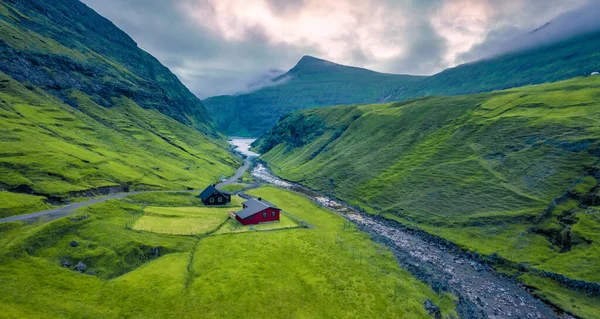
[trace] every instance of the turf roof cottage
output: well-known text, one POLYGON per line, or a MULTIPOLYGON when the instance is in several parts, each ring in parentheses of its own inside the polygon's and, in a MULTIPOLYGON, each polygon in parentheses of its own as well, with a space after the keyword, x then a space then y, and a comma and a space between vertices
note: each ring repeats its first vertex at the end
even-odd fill
POLYGON ((200 197, 202 201, 205 205, 223 205, 231 202, 231 193, 216 189, 215 184, 208 186, 205 190, 201 192, 200 197))

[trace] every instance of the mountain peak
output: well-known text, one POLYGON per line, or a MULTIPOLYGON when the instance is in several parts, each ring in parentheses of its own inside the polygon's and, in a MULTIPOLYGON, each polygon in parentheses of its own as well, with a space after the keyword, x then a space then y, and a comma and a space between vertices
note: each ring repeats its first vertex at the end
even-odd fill
POLYGON ((288 73, 294 74, 298 75, 298 74, 331 72, 337 70, 341 67, 343 68, 344 66, 325 60, 314 57, 305 54, 297 63, 288 73))
POLYGON ((314 57, 313 56, 305 55, 298 62, 294 68, 314 67, 317 66, 335 65, 335 63, 325 60, 314 57))

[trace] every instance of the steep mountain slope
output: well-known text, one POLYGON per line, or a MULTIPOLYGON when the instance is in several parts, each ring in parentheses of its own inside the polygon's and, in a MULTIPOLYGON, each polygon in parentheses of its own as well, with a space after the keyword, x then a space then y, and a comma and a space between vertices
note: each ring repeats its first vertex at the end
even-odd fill
POLYGON ((70 90, 67 97, 77 105, 77 110, 36 87, 29 89, 0 72, 0 190, 0 217, 27 212, 46 207, 48 202, 60 201, 69 197, 114 190, 137 189, 197 189, 233 173, 240 162, 227 150, 227 146, 154 110, 144 110, 128 98, 115 99, 113 108, 104 108, 80 91, 70 90))
POLYGON ((580 76, 588 75, 593 72, 600 70, 600 30, 592 33, 581 35, 565 40, 522 51, 506 54, 492 58, 458 66, 444 71, 428 78, 408 88, 403 87, 389 97, 387 101, 396 101, 408 98, 433 95, 452 95, 476 93, 504 89, 526 85, 558 81, 580 76))
POLYGON ((280 85, 265 88, 251 93, 234 96, 220 96, 209 98, 203 101, 214 120, 228 135, 256 136, 260 135, 273 126, 281 116, 297 110, 306 108, 341 104, 368 103, 375 103, 392 93, 411 83, 420 81, 424 77, 378 73, 369 70, 341 65, 305 55, 296 66, 283 75, 273 80, 280 85))
POLYGON ((100 105, 107 107, 115 105, 112 98, 128 97, 144 109, 155 109, 185 124, 190 124, 206 133, 217 136, 213 124, 210 120, 201 102, 164 66, 149 54, 140 49, 130 37, 107 20, 77 0, 60 0, 49 2, 41 0, 7 0, 0 4, 0 70, 21 82, 27 81, 33 85, 43 88, 73 106, 73 101, 69 100, 67 90, 76 89, 85 93, 100 105))
POLYGON ((307 110, 291 114, 256 142, 257 149, 265 154, 261 157, 275 173, 289 180, 296 181, 408 226, 420 228, 480 254, 520 275, 519 271, 529 271, 521 279, 541 289, 540 293, 562 307, 582 315, 594 309, 568 301, 578 291, 556 286, 555 279, 569 287, 597 295, 600 291, 600 236, 600 196, 598 191, 600 146, 600 77, 587 77, 556 83, 474 95, 451 97, 430 97, 383 105, 341 106, 307 110))
POLYGON ((0 4, 0 217, 43 209, 72 197, 129 189, 176 189, 199 188, 233 172, 240 163, 230 152, 222 134, 218 133, 199 100, 165 67, 135 44, 125 33, 78 1, 73 0, 45 1, 5 1, 0 4))

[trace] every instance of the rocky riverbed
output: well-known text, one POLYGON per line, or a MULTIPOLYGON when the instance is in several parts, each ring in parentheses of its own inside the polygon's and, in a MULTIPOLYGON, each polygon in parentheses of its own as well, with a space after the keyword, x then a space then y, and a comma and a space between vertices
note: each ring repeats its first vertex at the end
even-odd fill
POLYGON ((449 291, 458 297, 457 309, 461 317, 466 318, 573 318, 567 314, 557 315, 553 308, 533 297, 525 288, 510 280, 497 274, 486 265, 472 259, 468 255, 449 248, 432 237, 404 228, 397 224, 365 214, 302 186, 282 180, 272 175, 264 165, 258 163, 252 171, 253 176, 265 182, 302 193, 312 200, 351 221, 360 229, 371 234, 373 240, 385 244, 395 255, 399 263, 417 278, 425 282, 438 292, 449 291))

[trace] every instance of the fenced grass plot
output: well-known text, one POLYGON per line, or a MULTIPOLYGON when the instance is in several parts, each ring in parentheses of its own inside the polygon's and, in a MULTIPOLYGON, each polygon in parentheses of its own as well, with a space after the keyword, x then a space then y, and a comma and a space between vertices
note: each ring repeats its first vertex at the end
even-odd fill
POLYGON ((136 230, 167 234, 180 235, 194 235, 206 233, 214 229, 227 220, 228 216, 228 208, 222 207, 218 208, 198 207, 151 207, 144 208, 144 214, 132 225, 132 229, 136 230))

